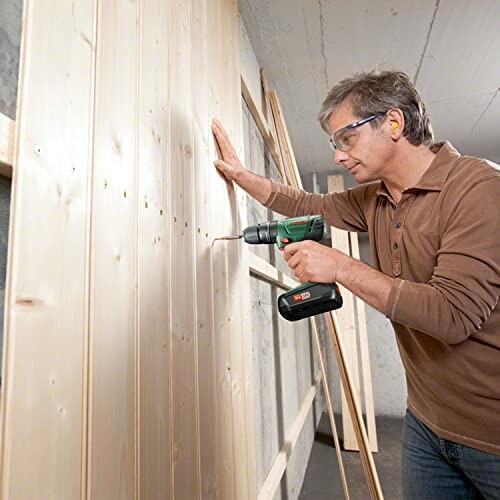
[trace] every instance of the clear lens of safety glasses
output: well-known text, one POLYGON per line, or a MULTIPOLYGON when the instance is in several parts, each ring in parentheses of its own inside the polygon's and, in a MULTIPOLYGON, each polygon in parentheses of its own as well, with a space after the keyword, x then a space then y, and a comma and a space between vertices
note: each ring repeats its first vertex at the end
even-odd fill
POLYGON ((354 145, 358 136, 357 132, 354 129, 376 118, 385 114, 381 112, 362 119, 346 126, 342 128, 333 134, 330 138, 330 147, 334 152, 338 149, 345 152, 352 148, 354 145))

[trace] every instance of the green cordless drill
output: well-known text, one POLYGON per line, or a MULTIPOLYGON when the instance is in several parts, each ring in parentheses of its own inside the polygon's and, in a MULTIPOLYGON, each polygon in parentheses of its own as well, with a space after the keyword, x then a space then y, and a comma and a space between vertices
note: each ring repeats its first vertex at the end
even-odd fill
MULTIPOLYGON (((240 237, 243 237, 245 242, 251 244, 277 244, 280 249, 291 243, 307 240, 320 241, 326 237, 325 222, 322 216, 314 215, 266 222, 253 226, 248 226, 240 237)), ((279 296, 278 301, 278 308, 281 315, 289 321, 294 321, 337 309, 341 307, 343 302, 337 283, 322 283, 306 282, 279 296)))

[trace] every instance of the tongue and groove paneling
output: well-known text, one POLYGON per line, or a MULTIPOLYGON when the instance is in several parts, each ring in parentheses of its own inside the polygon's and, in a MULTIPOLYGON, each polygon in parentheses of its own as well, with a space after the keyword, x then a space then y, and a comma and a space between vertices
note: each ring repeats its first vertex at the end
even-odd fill
POLYGON ((127 2, 82 0, 60 7, 55 17, 48 2, 27 0, 18 117, 19 153, 16 160, 8 292, 6 358, 2 396, 2 498, 142 498, 256 498, 252 357, 249 323, 249 278, 245 247, 239 242, 213 242, 216 237, 239 232, 246 218, 244 194, 222 180, 213 167, 216 151, 209 125, 214 115, 222 120, 243 155, 237 2, 229 0, 139 0, 127 2))

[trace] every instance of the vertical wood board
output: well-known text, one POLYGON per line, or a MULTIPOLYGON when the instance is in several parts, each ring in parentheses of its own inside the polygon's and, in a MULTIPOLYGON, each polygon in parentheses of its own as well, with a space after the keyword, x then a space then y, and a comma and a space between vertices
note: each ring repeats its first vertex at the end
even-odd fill
POLYGON ((171 71, 169 67, 169 4, 162 0, 142 0, 140 16, 140 55, 138 157, 138 345, 138 458, 138 494, 141 499, 172 498, 171 449, 172 434, 171 409, 171 368, 172 362, 170 320, 170 248, 172 241, 170 234, 171 221, 169 192, 170 180, 169 80, 171 71))
POLYGON ((90 300, 90 417, 89 426, 90 442, 88 488, 90 499, 134 498, 136 494, 137 412, 136 402, 137 324, 137 169, 139 2, 123 2, 115 1, 100 2, 98 18, 94 145, 94 170, 92 196, 92 214, 90 300))
POLYGON ((198 399, 196 316, 196 284, 194 219, 194 183, 193 138, 191 52, 192 2, 184 0, 171 0, 170 5, 170 65, 172 69, 170 85, 171 181, 171 239, 174 243, 171 248, 171 282, 175 292, 171 294, 172 365, 173 405, 172 409, 173 443, 173 497, 198 498, 200 494, 198 399))
POLYGON ((90 163, 93 80, 93 49, 95 45, 95 2, 75 0, 72 4, 61 4, 55 17, 52 2, 26 0, 24 4, 18 103, 17 140, 11 207, 11 223, 6 290, 5 357, 2 380, 1 421, 1 497, 6 498, 78 498, 81 492, 83 463, 85 459, 85 412, 86 306, 88 207, 88 186, 91 169, 90 163))

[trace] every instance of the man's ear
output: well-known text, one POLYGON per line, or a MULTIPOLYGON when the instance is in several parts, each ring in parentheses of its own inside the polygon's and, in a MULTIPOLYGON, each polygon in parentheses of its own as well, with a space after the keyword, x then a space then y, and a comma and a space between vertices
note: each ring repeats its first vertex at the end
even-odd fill
POLYGON ((400 109, 396 108, 388 111, 387 114, 387 119, 386 123, 388 124, 389 133, 391 137, 394 141, 398 140, 401 136, 404 128, 404 114, 400 109))

